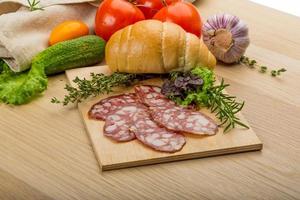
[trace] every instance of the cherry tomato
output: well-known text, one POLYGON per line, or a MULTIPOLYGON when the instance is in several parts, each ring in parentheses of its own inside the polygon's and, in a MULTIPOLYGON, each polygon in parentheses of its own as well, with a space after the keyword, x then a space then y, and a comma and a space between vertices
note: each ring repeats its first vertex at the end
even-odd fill
POLYGON ((202 23, 200 15, 196 7, 192 4, 188 2, 176 2, 172 4, 171 4, 166 7, 163 8, 158 12, 156 14, 153 18, 154 19, 162 21, 167 21, 175 23, 179 25, 186 31, 190 33, 192 33, 198 36, 199 37, 201 36, 202 28, 202 23))
POLYGON ((87 25, 80 21, 74 20, 72 21, 66 21, 60 24, 53 29, 50 36, 49 41, 49 45, 53 45, 59 42, 60 42, 76 38, 89 34, 89 29, 87 25))
POLYGON ((104 0, 100 5, 97 11, 97 12, 95 20, 95 33, 102 38, 107 41, 111 36, 112 34, 121 29, 131 24, 133 24, 138 21, 144 20, 145 18, 144 14, 137 7, 125 0, 104 0))
POLYGON ((152 18, 159 10, 165 6, 172 4, 170 3, 181 1, 179 0, 165 0, 165 2, 163 4, 164 0, 136 0, 136 5, 144 14, 146 19, 152 19, 152 18))

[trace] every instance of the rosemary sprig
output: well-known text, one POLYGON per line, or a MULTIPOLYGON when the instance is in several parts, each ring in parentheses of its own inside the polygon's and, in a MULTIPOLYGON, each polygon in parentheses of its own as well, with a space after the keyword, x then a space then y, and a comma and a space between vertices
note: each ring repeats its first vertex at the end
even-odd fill
POLYGON ((241 126, 245 128, 249 128, 246 124, 242 123, 241 120, 235 115, 240 111, 241 111, 244 105, 244 102, 237 102, 235 96, 231 96, 226 93, 224 93, 225 88, 229 86, 229 84, 225 84, 223 79, 222 78, 220 85, 214 86, 208 90, 208 101, 206 106, 214 113, 216 112, 216 116, 221 122, 220 126, 225 125, 224 132, 225 133, 229 131, 234 128, 237 125, 241 126))
POLYGON ((39 10, 43 10, 43 8, 39 7, 39 5, 40 1, 34 0, 30 1, 32 0, 27 0, 29 6, 29 10, 32 11, 39 10))
POLYGON ((153 78, 153 75, 140 75, 136 74, 118 73, 114 73, 109 76, 103 74, 99 74, 91 73, 91 80, 83 79, 79 79, 77 76, 72 82, 76 83, 77 87, 73 87, 67 84, 65 87, 68 93, 62 101, 57 99, 55 96, 51 100, 52 103, 56 103, 58 104, 62 103, 64 106, 70 103, 77 103, 91 96, 96 96, 98 95, 112 92, 114 87, 123 86, 128 86, 133 84, 140 80, 144 80, 149 78, 153 78))
MULTIPOLYGON (((254 69, 254 68, 258 68, 259 72, 263 73, 267 73, 268 71, 268 67, 262 65, 258 65, 256 60, 250 59, 250 58, 246 56, 243 56, 241 57, 239 62, 242 63, 247 66, 254 69)), ((281 75, 282 72, 286 72, 287 70, 285 68, 281 68, 276 70, 271 70, 270 73, 271 76, 274 77, 281 75)))

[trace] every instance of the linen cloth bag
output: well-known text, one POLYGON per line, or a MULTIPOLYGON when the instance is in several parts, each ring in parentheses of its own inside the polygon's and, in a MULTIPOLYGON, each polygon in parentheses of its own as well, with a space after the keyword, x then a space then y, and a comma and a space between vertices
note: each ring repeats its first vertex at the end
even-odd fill
POLYGON ((23 71, 30 68, 31 61, 34 56, 48 47, 48 40, 52 29, 60 23, 67 20, 80 20, 86 23, 90 29, 90 33, 94 33, 94 20, 97 8, 96 6, 98 2, 91 0, 41 0, 38 6, 44 9, 41 10, 30 11, 27 0, 0 0, 0 56, 10 67, 13 71, 18 72, 23 71))

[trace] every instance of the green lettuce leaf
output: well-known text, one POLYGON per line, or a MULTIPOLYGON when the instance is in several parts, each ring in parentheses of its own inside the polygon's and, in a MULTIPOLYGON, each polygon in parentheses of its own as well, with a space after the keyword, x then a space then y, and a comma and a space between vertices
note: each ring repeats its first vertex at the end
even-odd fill
POLYGON ((209 97, 210 93, 209 92, 210 88, 212 88, 215 81, 215 77, 213 71, 210 70, 210 69, 203 67, 196 67, 190 71, 194 75, 198 76, 203 79, 203 85, 201 91, 189 91, 189 92, 185 98, 180 100, 178 98, 176 102, 179 102, 179 104, 184 105, 186 106, 192 104, 190 103, 194 103, 199 106, 209 106, 209 97))
POLYGON ((33 65, 30 70, 30 71, 18 73, 13 72, 3 61, 0 61, 0 72, 1 70, 0 79, 0 102, 4 103, 17 105, 24 104, 28 102, 42 92, 47 89, 47 78, 44 71, 43 67, 39 65, 33 65))

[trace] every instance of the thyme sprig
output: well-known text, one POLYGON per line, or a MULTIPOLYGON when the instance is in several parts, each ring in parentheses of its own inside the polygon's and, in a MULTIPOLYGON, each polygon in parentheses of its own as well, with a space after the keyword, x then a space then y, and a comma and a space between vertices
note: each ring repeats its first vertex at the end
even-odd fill
POLYGON ((65 106, 71 103, 77 103, 88 98, 88 97, 95 96, 102 94, 107 94, 113 91, 113 88, 121 86, 128 86, 133 84, 140 80, 144 80, 153 77, 153 75, 143 75, 123 73, 114 73, 108 76, 103 74, 99 74, 91 73, 91 80, 85 79, 81 79, 77 77, 72 81, 78 86, 74 87, 66 84, 65 89, 67 90, 68 94, 64 96, 64 100, 60 100, 55 97, 54 96, 51 100, 52 103, 62 104, 65 106))
POLYGON ((229 86, 229 84, 225 84, 223 79, 222 78, 220 85, 214 86, 208 90, 208 100, 206 104, 206 106, 210 109, 212 113, 216 113, 217 118, 219 119, 221 123, 220 126, 225 125, 224 132, 225 133, 236 127, 236 124, 245 128, 249 128, 246 124, 242 123, 240 119, 236 116, 237 113, 241 111, 244 106, 245 102, 239 102, 237 101, 235 96, 231 96, 224 92, 225 88, 229 86))
MULTIPOLYGON (((243 56, 241 57, 239 62, 249 67, 250 68, 258 68, 259 72, 263 73, 267 73, 268 71, 268 67, 266 66, 257 64, 257 61, 246 56, 243 56)), ((282 73, 288 71, 284 68, 282 68, 275 70, 271 70, 270 73, 271 76, 274 77, 280 76, 281 74, 282 73)))
POLYGON ((39 7, 39 5, 40 1, 36 0, 27 0, 29 6, 29 10, 32 11, 39 10, 43 10, 43 8, 39 7))

